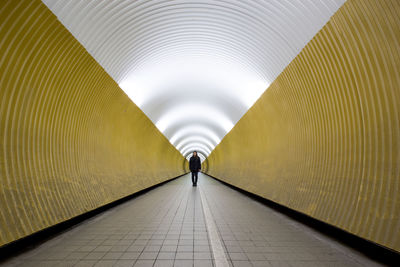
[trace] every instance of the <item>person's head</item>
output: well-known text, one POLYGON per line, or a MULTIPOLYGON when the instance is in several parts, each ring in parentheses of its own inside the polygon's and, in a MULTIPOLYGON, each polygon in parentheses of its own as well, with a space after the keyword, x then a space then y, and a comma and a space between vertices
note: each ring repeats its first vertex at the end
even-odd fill
POLYGON ((197 156, 197 151, 194 151, 193 154, 193 156, 197 156))

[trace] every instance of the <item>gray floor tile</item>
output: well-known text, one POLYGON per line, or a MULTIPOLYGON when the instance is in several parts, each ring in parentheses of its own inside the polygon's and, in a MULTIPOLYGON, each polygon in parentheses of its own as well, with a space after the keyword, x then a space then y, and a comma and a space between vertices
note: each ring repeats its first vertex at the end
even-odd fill
POLYGON ((134 265, 134 267, 152 267, 155 261, 156 260, 137 260, 134 265))
POLYGON ((160 251, 165 252, 173 252, 177 251, 177 245, 164 245, 162 246, 160 251))
POLYGON ((119 259, 124 260, 134 260, 139 258, 140 254, 139 252, 124 252, 119 259))
POLYGON ((150 241, 147 239, 148 240, 139 239, 137 240, 136 240, 131 244, 134 245, 144 245, 142 246, 148 245, 146 244, 150 241))
POLYGON ((86 260, 98 260, 102 258, 107 253, 105 252, 91 252, 83 258, 86 260))
POLYGON ((114 267, 132 267, 136 260, 123 260, 119 259, 121 260, 117 260, 114 265, 114 267))
POLYGON ((115 252, 123 252, 127 251, 127 250, 129 247, 129 245, 115 245, 117 246, 112 246, 110 250, 110 251, 115 252))
POLYGON ((175 257, 175 252, 159 252, 159 255, 158 253, 157 259, 174 259, 175 257))
POLYGON ((194 251, 197 252, 209 252, 210 250, 210 246, 206 245, 195 245, 194 247, 194 251))
POLYGON ((97 252, 107 252, 111 250, 112 246, 107 246, 101 245, 97 247, 92 251, 97 252))
POLYGON ((194 245, 178 245, 177 251, 180 252, 193 252, 194 247, 192 246, 194 245))
POLYGON ((161 245, 149 245, 144 248, 144 252, 157 252, 161 249, 161 245))
POLYGON ((80 260, 64 260, 60 262, 55 265, 57 267, 71 267, 76 265, 76 263, 80 260))
POLYGON ((249 261, 232 261, 234 267, 253 267, 252 263, 249 261))
POLYGON ((265 256, 261 253, 246 253, 247 258, 251 261, 255 261, 266 260, 265 256))
POLYGON ((213 263, 212 260, 196 260, 195 258, 194 263, 194 267, 213 267, 213 263))
POLYGON ((168 239, 164 240, 163 245, 178 245, 178 241, 180 240, 166 240, 168 239))
POLYGON ((270 253, 264 253, 264 258, 265 256, 266 260, 275 261, 284 261, 288 260, 287 255, 290 255, 290 253, 279 253, 274 252, 270 253))
POLYGON ((155 267, 173 267, 174 263, 174 260, 166 260, 159 259, 155 261, 154 266, 155 267))
POLYGON ((75 260, 75 259, 79 260, 84 258, 90 253, 88 252, 73 252, 71 253, 67 256, 65 260, 75 260))
POLYGON ((197 260, 208 259, 212 259, 212 253, 210 252, 194 252, 194 259, 197 260))
POLYGON ((108 252, 107 255, 106 253, 102 259, 105 260, 116 260, 120 258, 123 254, 123 252, 108 252))
POLYGON ((245 253, 237 252, 233 252, 235 253, 229 253, 229 256, 232 261, 238 260, 241 261, 248 260, 248 259, 245 253))
POLYGON ((272 267, 293 267, 288 261, 278 260, 272 260, 270 261, 269 262, 272 267))
POLYGON ((207 240, 194 240, 194 244, 195 246, 198 245, 209 245, 209 241, 207 240))
POLYGON ((226 246, 227 251, 231 253, 239 252, 243 252, 243 249, 239 246, 226 246))
POLYGON ((41 260, 37 261, 24 262, 21 264, 16 266, 21 266, 21 267, 25 266, 30 267, 51 267, 56 266, 61 263, 60 261, 46 260, 41 260))
POLYGON ((149 239, 148 245, 156 245, 161 247, 162 244, 163 246, 164 239, 151 239, 150 241, 149 239))
POLYGON ((90 246, 88 245, 86 245, 81 247, 80 246, 79 251, 84 252, 90 252, 94 250, 97 246, 90 245, 90 246))
POLYGON ((116 262, 116 260, 102 260, 98 261, 94 266, 97 267, 110 267, 114 266, 114 265, 116 262))
POLYGON ((146 245, 130 245, 132 246, 128 247, 127 251, 142 252, 144 250, 145 246, 146 245))
POLYGON ((267 261, 251 261, 251 262, 253 266, 254 267, 268 267, 273 266, 267 261))
POLYGON ((194 243, 193 239, 180 239, 178 244, 179 246, 183 246, 187 245, 186 246, 188 245, 193 246, 194 243))
POLYGON ((82 260, 76 263, 78 264, 74 265, 77 267, 91 267, 95 265, 98 261, 94 260, 82 260))
POLYGON ((142 252, 139 257, 140 260, 152 260, 157 258, 158 252, 142 252))
POLYGON ((193 252, 177 252, 175 258, 176 259, 180 260, 184 259, 189 260, 193 259, 193 252))
POLYGON ((179 234, 167 234, 167 235, 165 239, 169 240, 170 239, 175 240, 179 239, 179 234))
POLYGON ((194 261, 192 260, 177 260, 177 258, 174 262, 174 267, 190 267, 194 265, 194 261))

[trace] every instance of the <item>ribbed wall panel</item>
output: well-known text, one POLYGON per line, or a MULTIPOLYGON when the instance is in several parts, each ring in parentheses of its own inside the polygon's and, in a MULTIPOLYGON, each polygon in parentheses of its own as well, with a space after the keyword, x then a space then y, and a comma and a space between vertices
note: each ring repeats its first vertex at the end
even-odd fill
POLYGON ((126 95, 113 80, 64 27, 40 0, 26 0, 16 1, 8 0, 0 2, 0 211, 0 246, 116 200, 150 186, 183 173, 182 163, 184 159, 143 113, 126 95))
POLYGON ((279 203, 389 248, 400 251, 400 60, 400 2, 396 0, 348 0, 328 23, 278 77, 270 87, 209 156, 209 173, 229 183, 279 203))

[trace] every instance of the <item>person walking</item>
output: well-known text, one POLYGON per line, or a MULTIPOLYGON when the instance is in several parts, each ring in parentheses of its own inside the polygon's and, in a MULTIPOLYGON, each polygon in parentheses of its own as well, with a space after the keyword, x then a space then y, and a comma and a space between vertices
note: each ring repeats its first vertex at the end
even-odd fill
POLYGON ((192 156, 189 161, 189 168, 191 172, 192 176, 192 180, 193 186, 197 186, 198 174, 198 173, 201 169, 201 164, 200 157, 198 156, 196 151, 194 151, 192 156))

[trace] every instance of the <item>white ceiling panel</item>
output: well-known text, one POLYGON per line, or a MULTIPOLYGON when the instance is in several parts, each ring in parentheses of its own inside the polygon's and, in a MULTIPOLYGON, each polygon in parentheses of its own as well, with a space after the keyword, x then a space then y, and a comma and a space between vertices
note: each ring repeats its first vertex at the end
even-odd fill
POLYGON ((158 128, 184 155, 193 150, 197 149, 207 156, 282 71, 323 26, 346 0, 199 0, 66 0, 42 0, 65 26, 114 79, 132 100, 135 104, 139 106, 158 128))

